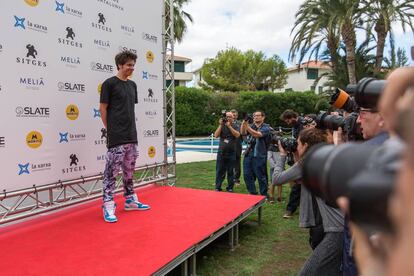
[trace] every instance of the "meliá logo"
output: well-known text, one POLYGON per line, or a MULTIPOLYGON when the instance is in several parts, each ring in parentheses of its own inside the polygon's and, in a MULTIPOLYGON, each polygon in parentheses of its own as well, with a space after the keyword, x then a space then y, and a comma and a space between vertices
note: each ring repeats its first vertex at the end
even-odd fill
POLYGON ((150 119, 154 119, 157 115, 157 111, 155 110, 147 110, 149 111, 145 111, 145 113, 146 117, 150 119))
POLYGON ((112 8, 117 9, 121 11, 124 11, 124 8, 119 4, 119 0, 97 0, 98 3, 102 3, 107 5, 108 6, 112 8))
POLYGON ((121 29, 125 34, 130 35, 134 34, 135 32, 135 30, 133 26, 121 25, 121 29))
POLYGON ((15 108, 16 116, 16 117, 21 118, 49 118, 50 116, 50 108, 46 107, 32 107, 28 106, 22 107, 23 106, 19 106, 15 108))
POLYGON ((67 66, 73 68, 77 68, 77 66, 81 64, 80 59, 79 57, 65 57, 61 56, 59 60, 67 66))
POLYGON ((33 21, 30 21, 24 17, 19 17, 15 15, 14 16, 15 22, 14 27, 18 29, 35 31, 45 33, 49 32, 47 26, 32 22, 33 21))
POLYGON ((142 79, 145 80, 158 80, 158 75, 152 74, 150 72, 146 71, 142 71, 142 79))
POLYGON ((158 103, 158 99, 156 98, 154 98, 154 92, 150 87, 148 90, 148 95, 145 99, 144 97, 144 102, 147 103, 158 103))
POLYGON ((76 38, 76 34, 73 29, 72 27, 66 27, 65 30, 65 37, 62 37, 58 38, 58 43, 61 44, 66 45, 77 48, 82 48, 83 46, 82 42, 77 41, 76 38))
POLYGON ((43 137, 41 133, 37 131, 30 131, 26 136, 26 143, 29 148, 36 149, 40 147, 42 145, 43 141, 43 137))
POLYGON ((86 166, 82 165, 80 165, 80 162, 78 157, 77 154, 71 153, 73 154, 70 154, 68 159, 69 166, 65 168, 62 169, 62 173, 65 174, 69 173, 85 171, 86 170, 86 166))
POLYGON ((106 22, 106 18, 104 14, 102 13, 98 13, 97 18, 97 24, 96 22, 92 22, 92 27, 100 30, 108 32, 112 32, 112 31, 111 27, 107 26, 106 22))
POLYGON ((58 85, 58 91, 65 92, 81 93, 85 93, 86 89, 85 86, 86 88, 85 84, 79 83, 63 82, 59 82, 58 85))
POLYGON ((79 110, 77 106, 73 104, 71 104, 67 106, 66 111, 66 115, 69 120, 74 120, 78 119, 79 115, 79 110))
POLYGON ((108 40, 94 39, 94 44, 100 49, 101 49, 105 50, 110 48, 110 41, 108 40))
POLYGON ((0 148, 4 148, 6 145, 6 141, 4 136, 0 136, 0 148))
POLYGON ((86 134, 82 133, 76 133, 63 132, 59 132, 59 143, 65 143, 81 141, 85 141, 86 139, 86 134))
POLYGON ((157 43, 158 40, 157 36, 153 35, 152 35, 148 33, 143 32, 142 35, 142 39, 153 43, 157 43))
POLYGON ((114 67, 113 65, 98 63, 100 62, 91 62, 91 70, 101 72, 107 73, 111 73, 114 71, 114 67))
POLYGON ((16 62, 22 64, 35 66, 40 67, 46 67, 47 65, 45 61, 39 60, 37 59, 38 53, 38 52, 35 46, 31 44, 27 44, 26 47, 27 51, 26 53, 26 57, 18 57, 16 58, 16 62))
POLYGON ((149 138, 159 137, 159 130, 157 129, 155 130, 144 130, 143 135, 144 137, 149 138))
POLYGON ((125 51, 129 51, 135 54, 137 54, 137 50, 135 49, 124 46, 119 46, 119 51, 121 52, 125 51))
POLYGON ((39 90, 40 88, 45 86, 45 83, 43 78, 38 78, 24 77, 20 77, 19 83, 24 86, 27 88, 25 89, 35 90, 39 90))
POLYGON ((66 14, 74 16, 81 18, 82 18, 83 14, 82 11, 73 8, 66 5, 64 4, 66 3, 62 2, 55 1, 56 6, 55 10, 57 13, 66 14))

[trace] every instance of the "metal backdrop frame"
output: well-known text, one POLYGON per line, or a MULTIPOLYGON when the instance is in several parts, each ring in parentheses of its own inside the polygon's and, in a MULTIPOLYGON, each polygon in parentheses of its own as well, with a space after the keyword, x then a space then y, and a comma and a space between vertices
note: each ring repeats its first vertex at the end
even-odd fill
MULTIPOLYGON (((102 172, 101 174, 64 181, 59 181, 55 183, 39 186, 34 185, 30 188, 13 191, 0 190, 0 226, 4 225, 8 223, 66 207, 95 199, 101 197, 102 191, 102 172)), ((174 73, 174 49, 173 0, 163 0, 163 8, 162 21, 163 31, 162 35, 163 51, 163 96, 164 134, 164 161, 162 162, 135 168, 134 181, 134 187, 138 187, 156 183, 163 185, 175 185, 176 173, 175 128, 175 96, 174 73), (166 85, 167 75, 171 81, 170 85, 166 85), (166 15, 170 18, 167 26, 166 15), (166 141, 170 141, 170 146, 166 141), (168 151, 168 146, 172 148, 168 151), (170 152, 171 157, 166 151, 170 152)), ((122 178, 118 176, 115 193, 122 192, 122 178)))

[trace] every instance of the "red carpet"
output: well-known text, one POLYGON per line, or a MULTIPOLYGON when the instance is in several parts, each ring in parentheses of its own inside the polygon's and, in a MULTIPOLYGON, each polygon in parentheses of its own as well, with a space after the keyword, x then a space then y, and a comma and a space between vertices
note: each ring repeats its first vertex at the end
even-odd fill
POLYGON ((252 206, 260 202, 264 197, 239 194, 170 187, 153 187, 138 190, 138 195, 140 200, 151 205, 151 211, 123 211, 123 197, 117 196, 117 210, 118 222, 113 224, 105 223, 102 218, 101 201, 95 201, 19 224, 0 229, 0 275, 148 275, 158 270, 193 245, 201 241, 237 217, 252 206))

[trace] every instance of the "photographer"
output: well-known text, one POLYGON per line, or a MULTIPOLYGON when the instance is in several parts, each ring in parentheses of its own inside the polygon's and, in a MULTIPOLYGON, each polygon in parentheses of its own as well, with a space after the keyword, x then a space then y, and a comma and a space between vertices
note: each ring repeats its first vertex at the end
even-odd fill
MULTIPOLYGON (((241 165, 242 141, 243 142, 241 135, 240 137, 236 138, 236 159, 234 169, 234 181, 235 185, 240 185, 241 165)), ((240 129, 241 123, 238 119, 238 114, 237 110, 233 109, 229 112, 232 112, 234 119, 234 124, 238 127, 236 128, 240 129)))
MULTIPOLYGON (((302 187, 300 198, 300 227, 309 228, 310 240, 310 244, 314 251, 303 266, 299 275, 340 275, 340 270, 342 254, 343 228, 343 216, 339 210, 328 206, 322 199, 312 195, 306 187, 302 187)), ((294 165, 287 170, 283 172, 287 153, 279 142, 280 157, 276 164, 272 178, 272 185, 278 186, 290 181, 295 181, 299 186, 302 182, 302 158, 309 149, 318 144, 326 142, 326 133, 320 129, 311 128, 300 131, 298 140, 297 155, 296 159, 300 159, 294 165)))
POLYGON ((240 135, 238 127, 234 123, 233 114, 230 112, 223 112, 222 116, 219 120, 219 125, 216 130, 214 134, 215 139, 220 137, 219 148, 217 154, 216 166, 216 170, 215 191, 222 191, 221 186, 227 171, 227 182, 228 184, 226 188, 227 192, 233 192, 234 180, 234 165, 236 158, 236 140, 240 135))
MULTIPOLYGON (((304 127, 303 122, 303 118, 298 116, 298 113, 292 110, 288 109, 281 114, 280 119, 284 121, 288 126, 292 127, 292 136, 297 140, 299 133, 304 127)), ((286 211, 283 218, 291 218, 294 213, 298 207, 300 202, 301 186, 297 184, 291 185, 291 190, 289 195, 289 199, 288 203, 286 207, 286 211)))
POLYGON ((243 122, 241 126, 241 135, 246 136, 247 134, 248 147, 244 153, 243 168, 246 187, 250 194, 257 194, 255 183, 257 177, 259 185, 260 194, 267 197, 268 184, 267 171, 267 150, 270 143, 270 126, 264 122, 265 118, 265 115, 263 111, 257 111, 253 113, 253 123, 249 125, 249 118, 243 118, 243 122))

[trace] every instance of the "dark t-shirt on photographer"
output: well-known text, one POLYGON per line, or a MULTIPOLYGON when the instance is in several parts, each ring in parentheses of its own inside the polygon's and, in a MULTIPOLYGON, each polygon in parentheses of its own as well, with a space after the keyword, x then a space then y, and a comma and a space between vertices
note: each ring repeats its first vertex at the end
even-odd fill
POLYGON ((137 143, 137 134, 135 120, 135 104, 138 103, 137 88, 136 83, 130 80, 124 81, 115 76, 106 80, 102 85, 102 89, 100 99, 100 103, 104 103, 108 104, 107 111, 107 147, 110 148, 119 145, 133 143, 137 143))
MULTIPOLYGON (((220 135, 220 139, 218 153, 220 153, 224 155, 232 154, 236 152, 236 145, 237 141, 236 137, 232 134, 229 128, 225 125, 222 128, 220 135)), ((240 130, 237 124, 233 123, 232 126, 235 130, 239 132, 240 130)))

